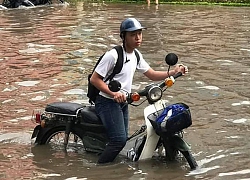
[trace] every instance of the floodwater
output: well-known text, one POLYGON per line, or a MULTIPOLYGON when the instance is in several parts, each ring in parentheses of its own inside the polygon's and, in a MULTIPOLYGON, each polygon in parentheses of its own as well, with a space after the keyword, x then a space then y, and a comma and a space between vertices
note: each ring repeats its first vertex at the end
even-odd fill
MULTIPOLYGON (((0 179, 38 179, 97 180, 101 179, 116 180, 170 179, 182 180, 206 179, 213 180, 250 180, 250 174, 250 102, 249 98, 250 90, 250 8, 243 7, 163 5, 149 7, 145 4, 121 4, 87 3, 82 2, 63 6, 51 6, 22 9, 4 10, 0 11, 0 138, 0 179), (120 44, 119 31, 120 22, 127 17, 137 17, 148 29, 143 32, 144 41, 140 50, 153 68, 159 70, 167 70, 164 60, 166 53, 175 52, 179 57, 179 62, 189 66, 189 74, 178 79, 173 87, 165 92, 164 98, 172 102, 183 102, 189 105, 192 113, 193 125, 185 130, 185 138, 192 146, 192 151, 199 165, 198 170, 190 171, 185 162, 175 163, 167 163, 155 158, 141 162, 133 163, 120 156, 112 165, 96 166, 97 156, 83 152, 70 152, 66 154, 59 150, 53 150, 46 146, 34 147, 30 138, 35 124, 30 120, 33 109, 37 110, 44 108, 46 104, 56 101, 65 101, 87 103, 86 93, 87 75, 93 67, 98 56, 116 44, 120 44)), ((131 133, 143 123, 142 111, 146 104, 139 107, 130 109, 131 119, 131 133)), ((134 81, 134 89, 141 88, 150 82, 140 74, 136 74, 134 81)))

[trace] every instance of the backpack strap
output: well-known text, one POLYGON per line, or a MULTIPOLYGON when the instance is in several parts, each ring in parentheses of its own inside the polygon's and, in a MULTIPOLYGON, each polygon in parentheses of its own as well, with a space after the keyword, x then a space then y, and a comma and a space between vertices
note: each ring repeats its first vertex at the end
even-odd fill
POLYGON ((95 65, 92 71, 92 75, 93 74, 97 66, 100 62, 105 54, 105 53, 101 55, 95 65))
POLYGON ((136 49, 134 50, 137 60, 137 66, 139 64, 140 58, 138 51, 136 49))
POLYGON ((115 46, 114 49, 116 49, 116 50, 118 54, 118 58, 116 62, 115 66, 112 73, 106 78, 104 82, 107 82, 108 80, 112 80, 115 75, 121 72, 123 65, 124 59, 123 54, 123 50, 122 46, 118 45, 119 46, 115 46))
MULTIPOLYGON (((107 82, 108 80, 112 80, 116 74, 119 74, 121 72, 123 65, 124 62, 123 49, 121 45, 117 45, 119 46, 115 46, 114 48, 114 50, 115 48, 118 54, 118 58, 116 62, 115 66, 112 73, 106 78, 104 82, 107 82)), ((140 58, 139 54, 137 50, 134 50, 137 60, 137 65, 139 64, 140 58)), ((101 56, 100 61, 102 58, 101 56)))

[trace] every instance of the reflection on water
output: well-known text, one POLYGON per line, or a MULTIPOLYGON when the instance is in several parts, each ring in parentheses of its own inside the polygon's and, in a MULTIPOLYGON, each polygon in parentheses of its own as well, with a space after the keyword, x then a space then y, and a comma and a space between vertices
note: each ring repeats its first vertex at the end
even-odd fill
MULTIPOLYGON (((250 47, 249 42, 250 8, 238 7, 159 5, 157 10, 154 6, 149 7, 145 4, 76 3, 69 6, 52 6, 0 11, 0 72, 0 101, 1 105, 0 118, 0 179, 99 179, 104 176, 108 179, 163 179, 167 177, 171 179, 233 179, 249 179, 250 175, 249 162, 249 127, 250 123, 249 110, 249 67, 250 47), (92 69, 97 58, 104 52, 112 46, 120 43, 119 32, 119 25, 124 18, 136 16, 148 29, 143 32, 144 41, 140 51, 154 69, 165 70, 164 58, 167 53, 172 52, 178 54, 180 62, 188 65, 190 73, 186 76, 179 78, 174 87, 168 90, 165 96, 170 102, 185 102, 190 106, 194 125, 185 131, 185 135, 192 146, 192 150, 199 165, 198 169, 190 172, 186 163, 167 163, 158 158, 138 163, 132 163, 120 156, 115 163, 107 166, 96 166, 97 156, 83 152, 70 152, 66 154, 61 151, 55 151, 46 146, 33 147, 30 137, 35 124, 30 120, 33 109, 43 109, 47 103, 58 101, 66 101, 82 103, 87 103, 86 93, 87 75, 92 69)), ((131 132, 141 124, 143 106, 136 109, 131 109, 131 132)), ((150 82, 140 74, 135 75, 133 88, 138 89, 150 82)))

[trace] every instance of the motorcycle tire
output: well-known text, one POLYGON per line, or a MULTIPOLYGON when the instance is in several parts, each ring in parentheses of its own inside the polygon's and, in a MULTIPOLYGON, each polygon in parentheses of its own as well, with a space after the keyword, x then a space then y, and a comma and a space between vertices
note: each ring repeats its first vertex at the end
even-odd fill
POLYGON ((41 140, 41 144, 48 144, 54 149, 66 149, 66 150, 70 149, 76 151, 85 149, 84 146, 83 140, 82 139, 83 135, 81 130, 77 128, 72 128, 71 132, 69 136, 69 140, 67 146, 64 145, 65 130, 65 126, 59 126, 50 130, 43 136, 41 140))
POLYGON ((187 161, 191 169, 192 170, 196 169, 196 168, 198 165, 195 159, 191 153, 190 151, 180 151, 187 161))

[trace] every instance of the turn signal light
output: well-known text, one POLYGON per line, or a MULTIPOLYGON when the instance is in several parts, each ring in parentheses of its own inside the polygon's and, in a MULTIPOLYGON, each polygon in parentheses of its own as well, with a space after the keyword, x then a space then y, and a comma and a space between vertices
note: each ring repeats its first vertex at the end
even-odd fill
POLYGON ((131 95, 131 99, 134 101, 139 101, 140 99, 140 95, 138 93, 134 93, 131 95))
POLYGON ((174 78, 170 77, 165 80, 165 84, 167 87, 171 87, 174 83, 175 79, 174 81, 174 78))

